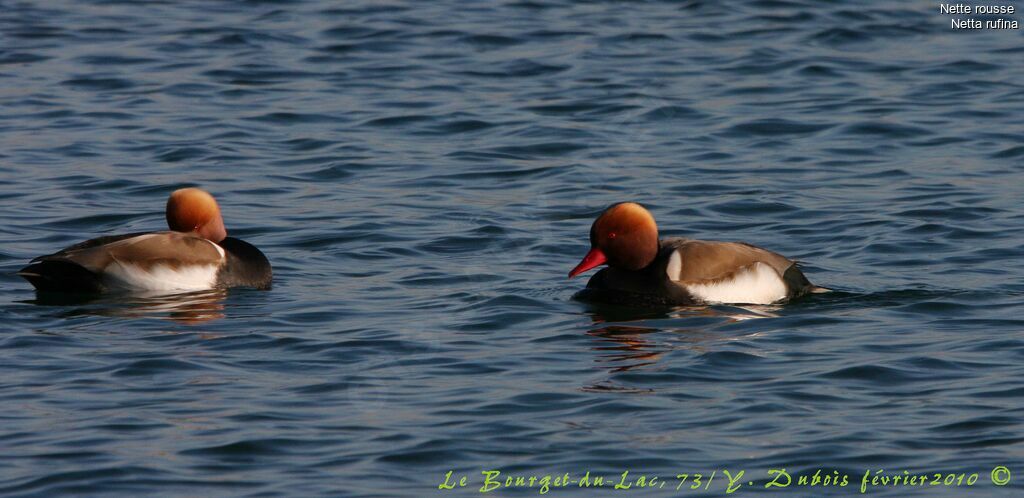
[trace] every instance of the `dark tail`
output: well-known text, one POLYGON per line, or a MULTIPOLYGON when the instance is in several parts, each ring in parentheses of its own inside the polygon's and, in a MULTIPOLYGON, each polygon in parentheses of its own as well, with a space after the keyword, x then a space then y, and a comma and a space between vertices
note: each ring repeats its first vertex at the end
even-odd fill
POLYGON ((97 293, 103 290, 102 283, 97 275, 77 264, 68 261, 52 260, 46 260, 29 265, 16 273, 29 281, 39 292, 82 293, 97 293))
POLYGON ((833 292, 831 290, 823 287, 816 286, 809 281, 800 270, 796 263, 788 268, 783 277, 789 290, 789 298, 795 298, 809 293, 814 294, 833 292))

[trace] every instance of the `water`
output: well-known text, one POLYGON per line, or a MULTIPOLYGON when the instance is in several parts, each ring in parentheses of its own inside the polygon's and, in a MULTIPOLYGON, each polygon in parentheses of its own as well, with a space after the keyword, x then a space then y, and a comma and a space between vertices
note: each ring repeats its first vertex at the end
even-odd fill
MULTIPOLYGON (((955 31, 934 2, 595 2, 578 5, 544 0, 464 5, 458 2, 24 2, 0 0, 0 301, 0 496, 469 496, 479 494, 483 469, 518 475, 660 475, 666 488, 628 491, 635 496, 724 496, 723 469, 747 471, 741 494, 854 496, 864 471, 980 473, 974 487, 875 487, 867 496, 1020 496, 1024 477, 1024 213, 1024 72, 1021 30, 955 31), (623 199, 645 202, 667 235, 747 241, 801 260, 811 281, 837 290, 782 307, 719 306, 650 310, 595 307, 569 299, 587 280, 564 278, 586 251, 589 224, 604 206, 623 199), (199 185, 218 195, 230 233, 260 246, 275 266, 274 290, 68 301, 40 300, 14 272, 33 257, 92 236, 162 228, 165 195, 183 185, 199 185), (847 488, 796 487, 795 477, 820 470, 851 475, 847 488), (675 491, 677 473, 718 472, 708 491, 675 491), (793 474, 793 487, 763 492, 770 468, 793 474), (470 477, 466 489, 438 491, 447 471, 470 477), (993 486, 990 471, 1001 464, 1016 473, 1008 487, 993 486)), ((551 489, 550 496, 614 496, 623 492, 572 487, 551 489)), ((537 487, 490 492, 502 496, 538 496, 537 487)))

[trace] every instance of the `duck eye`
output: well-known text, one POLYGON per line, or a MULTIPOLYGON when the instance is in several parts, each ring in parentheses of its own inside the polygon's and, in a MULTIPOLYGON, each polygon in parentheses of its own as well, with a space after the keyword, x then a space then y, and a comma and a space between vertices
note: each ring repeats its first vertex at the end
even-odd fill
POLYGON ((616 234, 615 232, 611 232, 608 234, 608 238, 611 239, 612 239, 616 238, 616 234))

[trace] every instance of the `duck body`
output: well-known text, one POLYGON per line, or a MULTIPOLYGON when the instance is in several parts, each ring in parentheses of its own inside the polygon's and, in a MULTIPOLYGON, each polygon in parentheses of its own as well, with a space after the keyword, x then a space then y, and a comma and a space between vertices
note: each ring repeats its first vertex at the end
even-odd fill
POLYGON ((712 303, 768 304, 795 298, 819 289, 809 282, 794 262, 776 253, 746 243, 695 240, 682 238, 660 239, 658 255, 648 266, 638 270, 629 270, 613 267, 604 268, 591 277, 586 287, 575 295, 577 299, 623 305, 690 305, 712 303))
POLYGON ((682 238, 659 239, 655 220, 646 209, 635 203, 618 203, 607 208, 591 227, 591 249, 583 259, 569 274, 570 278, 602 264, 609 265, 593 276, 584 289, 574 296, 579 299, 626 305, 686 305, 711 303, 768 304, 789 300, 806 294, 829 291, 809 282, 795 262, 777 253, 742 242, 705 241, 682 238))
POLYGON ((167 292, 201 290, 242 286, 263 289, 269 288, 272 280, 272 271, 268 260, 259 250, 242 240, 226 237, 218 243, 189 233, 167 231, 100 237, 71 246, 56 253, 35 258, 30 265, 17 272, 41 292, 96 293, 120 291, 150 291, 167 292))
POLYGON ((149 291, 164 292, 191 291, 244 286, 269 290, 272 279, 272 269, 265 255, 247 242, 227 236, 217 203, 207 192, 192 187, 172 192, 167 204, 167 221, 171 230, 99 237, 73 245, 55 253, 35 258, 17 273, 30 282, 39 292, 98 293, 112 291, 149 291))

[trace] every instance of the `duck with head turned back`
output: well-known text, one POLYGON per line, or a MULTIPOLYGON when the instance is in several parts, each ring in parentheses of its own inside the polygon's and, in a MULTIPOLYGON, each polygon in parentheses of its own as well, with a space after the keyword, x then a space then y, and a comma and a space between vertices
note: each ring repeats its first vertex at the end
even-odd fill
POLYGON ((265 255, 255 247, 239 239, 228 237, 218 204, 211 194, 196 188, 184 188, 171 193, 166 206, 166 217, 170 231, 146 232, 101 237, 76 244, 53 254, 38 257, 18 273, 41 292, 98 293, 118 290, 176 292, 245 286, 260 289, 269 289, 272 281, 272 269, 265 255))
POLYGON ((693 240, 682 238, 660 239, 654 218, 647 209, 636 203, 625 202, 611 205, 593 223, 590 233, 591 249, 577 266, 568 273, 570 278, 603 264, 609 265, 591 278, 586 288, 576 295, 581 299, 620 304, 681 305, 712 303, 767 304, 784 301, 810 293, 828 292, 828 290, 811 284, 794 262, 778 254, 746 243, 693 240))

